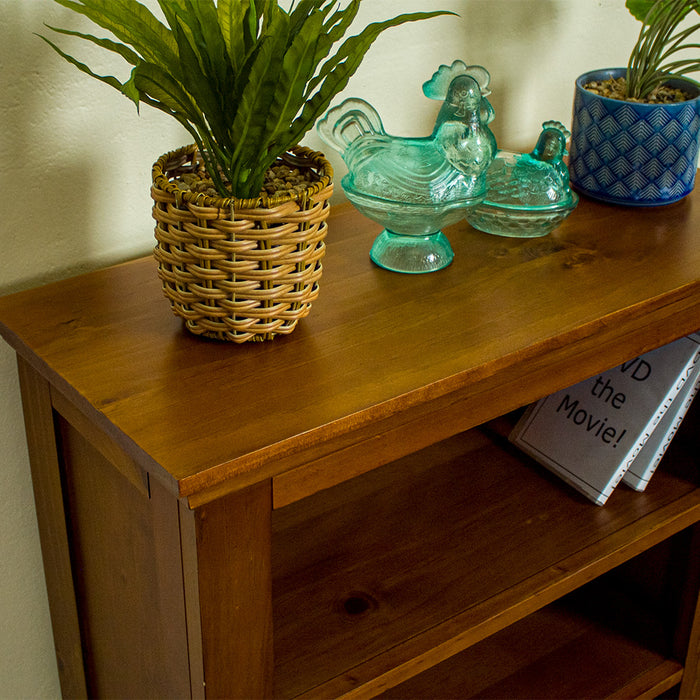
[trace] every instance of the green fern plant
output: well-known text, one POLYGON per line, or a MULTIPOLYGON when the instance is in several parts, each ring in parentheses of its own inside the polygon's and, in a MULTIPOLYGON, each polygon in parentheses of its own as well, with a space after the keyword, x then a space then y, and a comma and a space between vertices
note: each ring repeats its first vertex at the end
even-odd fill
POLYGON ((700 48, 700 44, 689 42, 690 37, 700 29, 700 22, 679 30, 680 23, 693 11, 700 14, 700 0, 626 0, 626 7, 642 24, 639 36, 630 56, 626 76, 628 97, 643 100, 671 76, 684 76, 688 73, 700 70, 700 59, 693 57, 678 58, 678 53, 688 49, 696 51, 700 48))
POLYGON ((167 25, 162 23, 139 0, 53 0, 61 5, 85 16, 101 28, 109 31, 118 41, 46 25, 59 34, 79 37, 119 56, 133 67, 129 78, 123 83, 115 77, 100 75, 44 37, 61 56, 82 71, 116 89, 138 105, 143 102, 175 118, 191 134, 205 161, 205 167, 222 197, 256 198, 262 189, 265 173, 280 155, 299 142, 356 71, 369 48, 384 30, 405 23, 453 13, 444 11, 409 13, 369 25, 358 34, 343 40, 360 7, 361 0, 350 0, 342 8, 337 0, 293 0, 288 11, 272 0, 157 0, 167 25))

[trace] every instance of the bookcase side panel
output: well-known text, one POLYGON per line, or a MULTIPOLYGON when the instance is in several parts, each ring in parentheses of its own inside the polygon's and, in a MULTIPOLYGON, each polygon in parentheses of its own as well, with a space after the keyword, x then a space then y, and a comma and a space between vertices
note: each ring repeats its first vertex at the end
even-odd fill
POLYGON ((71 564, 63 493, 49 385, 28 363, 18 356, 18 366, 37 517, 40 535, 43 560, 61 688, 64 697, 81 698, 87 697, 86 685, 76 599, 71 564))
POLYGON ((59 416, 60 449, 69 514, 68 521, 72 565, 76 589, 88 693, 92 697, 190 697, 190 683, 180 540, 178 502, 157 479, 146 479, 148 488, 144 491, 117 469, 71 424, 59 416))

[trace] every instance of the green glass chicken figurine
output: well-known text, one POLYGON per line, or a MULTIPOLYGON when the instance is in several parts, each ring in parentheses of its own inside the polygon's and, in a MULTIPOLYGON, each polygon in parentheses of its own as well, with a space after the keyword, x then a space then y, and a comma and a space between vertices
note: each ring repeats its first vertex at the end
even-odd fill
POLYGON ((415 138, 387 135, 378 112, 364 100, 353 98, 330 110, 318 124, 318 131, 325 142, 341 153, 349 171, 341 183, 348 198, 362 213, 386 227, 371 247, 370 258, 380 266, 394 271, 416 273, 431 272, 449 265, 453 258, 451 245, 440 229, 463 218, 466 209, 479 203, 487 195, 486 174, 497 152, 496 140, 488 125, 494 117, 494 111, 487 99, 490 75, 482 66, 467 66, 463 61, 456 61, 450 66, 442 66, 423 87, 424 95, 443 102, 431 136, 415 138))

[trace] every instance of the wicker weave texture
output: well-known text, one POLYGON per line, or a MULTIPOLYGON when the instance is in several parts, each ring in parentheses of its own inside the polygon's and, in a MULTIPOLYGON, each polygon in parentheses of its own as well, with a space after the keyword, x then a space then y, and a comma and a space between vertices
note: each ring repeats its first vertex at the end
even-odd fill
POLYGON ((154 252, 163 289, 174 313, 183 319, 188 330, 195 334, 238 343, 272 339, 275 335, 292 333, 298 321, 309 313, 312 301, 318 297, 329 210, 328 200, 332 193, 332 168, 321 154, 299 146, 281 160, 286 164, 313 171, 319 179, 303 192, 249 200, 223 199, 181 191, 173 181, 177 176, 195 170, 197 153, 194 145, 163 155, 154 166, 152 191, 156 244, 154 252))

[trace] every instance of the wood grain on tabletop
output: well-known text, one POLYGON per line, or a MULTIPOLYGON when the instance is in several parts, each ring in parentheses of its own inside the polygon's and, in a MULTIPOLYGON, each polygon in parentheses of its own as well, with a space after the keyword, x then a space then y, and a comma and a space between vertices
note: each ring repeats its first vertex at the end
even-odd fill
MULTIPOLYGON (((238 479, 243 487, 373 437, 375 424, 384 421, 384 431, 428 417, 428 425, 410 448, 415 449, 469 427, 620 362, 661 343, 672 327, 677 335, 695 330, 687 319, 700 318, 700 192, 676 205, 639 212, 584 201, 570 218, 548 237, 526 240, 489 236, 461 223, 447 230, 456 258, 448 269, 428 275, 403 275, 380 270, 369 261, 368 250, 380 228, 343 205, 332 216, 319 298, 293 333, 267 343, 237 345, 204 340, 189 335, 170 311, 160 289, 154 260, 147 258, 0 299, 0 331, 21 354, 25 354, 69 398, 96 414, 135 458, 158 464, 186 496, 238 479), (431 411, 472 395, 478 397, 450 425, 435 424, 431 411)), ((407 433, 398 430, 395 447, 407 433)))

